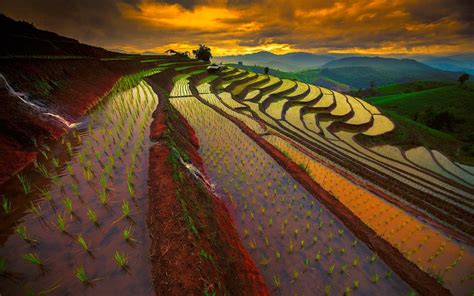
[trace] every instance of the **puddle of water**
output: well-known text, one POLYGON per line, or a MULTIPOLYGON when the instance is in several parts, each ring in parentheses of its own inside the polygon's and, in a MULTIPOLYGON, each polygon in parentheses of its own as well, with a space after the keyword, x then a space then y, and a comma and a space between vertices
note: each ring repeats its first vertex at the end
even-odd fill
POLYGON ((148 154, 151 143, 149 139, 149 127, 152 119, 151 115, 158 102, 157 96, 144 81, 137 86, 107 99, 84 118, 84 124, 66 135, 58 142, 40 147, 42 152, 35 165, 31 165, 21 172, 28 182, 32 192, 26 195, 18 178, 13 178, 1 188, 1 192, 11 203, 12 212, 8 215, 1 213, 0 258, 6 259, 6 274, 0 277, 0 295, 23 295, 26 291, 47 292, 57 295, 110 295, 114 294, 141 295, 152 294, 151 266, 148 254, 150 245, 146 226, 148 154), (122 270, 114 259, 117 251, 128 258, 128 269, 122 270), (37 255, 44 264, 39 268, 22 257, 30 253, 37 255), (89 283, 84 285, 77 277, 76 269, 84 267, 89 283), (122 235, 125 229, 132 229, 131 239, 127 242, 122 235), (88 247, 88 253, 77 240, 79 236, 83 237, 88 247), (65 232, 60 231, 59 220, 64 220, 65 232), (23 239, 19 233, 25 229, 28 241, 23 239), (94 225, 91 218, 95 214, 99 225, 94 225), (68 208, 68 203, 72 203, 72 213, 68 208), (34 213, 40 211, 40 216, 34 213))
POLYGON ((328 211, 267 154, 232 123, 193 97, 171 98, 172 103, 190 123, 198 136, 202 156, 208 173, 234 217, 238 231, 246 247, 259 268, 270 290, 276 295, 308 295, 330 293, 339 296, 349 289, 359 295, 373 295, 383 293, 387 295, 405 295, 410 289, 383 261, 379 259, 361 242, 355 243, 356 237, 333 215, 328 211))

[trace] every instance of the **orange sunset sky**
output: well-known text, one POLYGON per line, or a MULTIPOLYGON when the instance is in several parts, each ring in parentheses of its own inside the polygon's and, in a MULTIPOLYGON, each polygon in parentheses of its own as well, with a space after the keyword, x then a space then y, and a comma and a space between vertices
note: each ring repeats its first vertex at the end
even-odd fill
POLYGON ((191 50, 200 42, 211 47, 215 56, 250 53, 264 50, 280 53, 303 51, 317 53, 354 53, 380 55, 389 54, 406 54, 410 55, 427 54, 450 54, 474 51, 474 5, 472 0, 431 0, 425 1, 403 0, 374 0, 329 1, 303 0, 297 1, 263 0, 259 1, 237 0, 198 0, 176 1, 128 0, 115 1, 102 0, 65 1, 60 0, 16 0, 12 1, 0 1, 0 12, 14 18, 34 23, 38 27, 77 39, 82 42, 107 48, 125 50, 131 52, 153 51, 159 53, 170 48, 177 50, 191 50))

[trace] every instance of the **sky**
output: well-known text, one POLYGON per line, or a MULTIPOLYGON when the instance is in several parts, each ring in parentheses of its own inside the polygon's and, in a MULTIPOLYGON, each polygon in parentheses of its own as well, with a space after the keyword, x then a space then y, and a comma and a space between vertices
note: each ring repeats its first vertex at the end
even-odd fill
POLYGON ((280 54, 291 52, 334 53, 380 55, 439 55, 474 52, 474 0, 358 0, 340 1, 318 0, 186 0, 182 1, 156 0, 0 0, 0 12, 10 17, 30 22, 39 28, 77 39, 82 42, 106 48, 140 53, 146 51, 161 53, 168 49, 191 51, 197 44, 204 43, 211 48, 214 56, 252 53, 264 50, 280 54))

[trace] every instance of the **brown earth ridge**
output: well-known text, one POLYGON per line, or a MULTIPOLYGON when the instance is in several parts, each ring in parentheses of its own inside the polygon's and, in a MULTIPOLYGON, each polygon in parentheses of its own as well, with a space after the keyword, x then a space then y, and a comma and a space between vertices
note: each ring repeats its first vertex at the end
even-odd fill
MULTIPOLYGON (((151 255, 153 269, 152 273, 156 295, 200 295, 204 293, 220 295, 269 295, 262 277, 240 240, 237 232, 233 225, 231 216, 222 200, 211 191, 203 181, 195 178, 186 169, 181 160, 194 165, 203 173, 203 162, 197 151, 199 144, 192 128, 182 116, 169 104, 166 93, 160 86, 170 91, 166 86, 173 85, 159 74, 147 79, 160 98, 158 107, 154 114, 150 137, 156 143, 150 148, 149 169, 149 205, 148 226, 152 240, 151 255)), ((173 77, 167 72, 168 78, 173 77)))

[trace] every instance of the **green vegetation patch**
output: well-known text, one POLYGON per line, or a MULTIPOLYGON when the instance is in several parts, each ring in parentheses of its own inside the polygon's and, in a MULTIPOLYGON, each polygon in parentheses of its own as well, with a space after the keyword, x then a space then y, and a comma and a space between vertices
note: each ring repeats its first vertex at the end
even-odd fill
POLYGON ((382 109, 387 116, 397 124, 395 132, 381 138, 391 143, 406 147, 422 145, 428 148, 438 150, 458 162, 474 165, 474 117, 471 112, 474 108, 474 83, 467 83, 462 87, 450 81, 432 82, 422 82, 395 84, 377 88, 375 93, 385 93, 389 95, 366 98, 366 101, 382 109))

